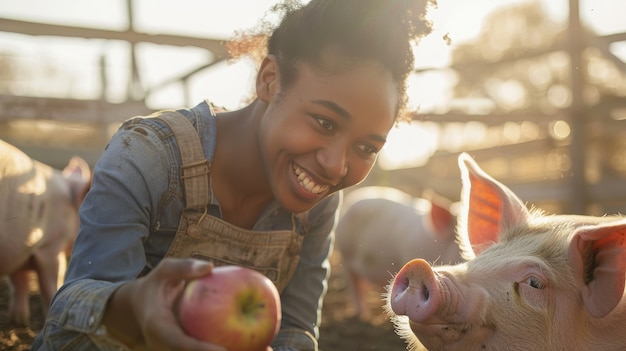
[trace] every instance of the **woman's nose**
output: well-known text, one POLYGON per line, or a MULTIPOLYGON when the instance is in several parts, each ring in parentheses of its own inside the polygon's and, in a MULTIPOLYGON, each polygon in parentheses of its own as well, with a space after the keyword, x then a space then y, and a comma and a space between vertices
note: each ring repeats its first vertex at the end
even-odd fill
POLYGON ((347 156, 347 145, 337 142, 317 151, 317 161, 321 166, 329 180, 333 181, 338 181, 346 175, 348 170, 347 156))

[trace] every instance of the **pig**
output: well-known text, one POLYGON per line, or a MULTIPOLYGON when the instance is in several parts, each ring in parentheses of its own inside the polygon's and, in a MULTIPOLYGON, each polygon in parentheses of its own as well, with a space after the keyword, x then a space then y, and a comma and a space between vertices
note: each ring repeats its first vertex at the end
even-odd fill
POLYGON ((89 166, 82 158, 74 156, 62 171, 30 158, 16 147, 0 139, 0 275, 7 282, 10 290, 9 317, 12 323, 22 326, 28 326, 30 319, 29 296, 29 271, 35 271, 44 308, 44 316, 53 295, 63 282, 66 268, 66 261, 78 232, 78 208, 91 184, 91 171, 89 166))
POLYGON ((405 339, 409 350, 545 350, 549 351, 626 350, 626 300, 624 296, 626 265, 626 219, 617 215, 598 217, 580 215, 548 214, 534 207, 526 206, 516 194, 482 170, 470 156, 464 153, 459 156, 462 180, 461 208, 457 230, 467 262, 455 265, 433 267, 423 260, 415 259, 404 265, 387 288, 386 308, 400 336, 405 339))
POLYGON ((336 246, 340 253, 344 271, 355 308, 355 314, 363 320, 371 319, 366 297, 372 287, 382 293, 392 277, 405 263, 418 256, 433 263, 456 263, 462 260, 459 246, 455 241, 454 229, 457 218, 451 211, 450 201, 431 201, 424 198, 414 197, 393 187, 370 186, 357 189, 346 195, 336 230, 336 246))

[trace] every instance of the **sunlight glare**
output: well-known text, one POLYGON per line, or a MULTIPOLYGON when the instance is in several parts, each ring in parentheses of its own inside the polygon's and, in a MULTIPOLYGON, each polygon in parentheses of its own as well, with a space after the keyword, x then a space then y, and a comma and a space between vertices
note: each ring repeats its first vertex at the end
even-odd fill
POLYGON ((439 137, 439 129, 434 123, 422 122, 402 122, 390 130, 387 141, 379 156, 378 163, 381 168, 386 170, 421 166, 427 162, 432 154, 436 151, 439 137))

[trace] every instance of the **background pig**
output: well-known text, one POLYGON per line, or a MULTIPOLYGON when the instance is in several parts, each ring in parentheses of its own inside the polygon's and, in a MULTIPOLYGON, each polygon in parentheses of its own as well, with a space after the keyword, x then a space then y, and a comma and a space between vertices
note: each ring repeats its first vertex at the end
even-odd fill
POLYGON ((13 322, 20 325, 28 325, 30 317, 28 294, 28 272, 33 269, 38 277, 40 291, 45 309, 49 304, 52 296, 62 282, 66 267, 66 256, 70 251, 78 230, 78 220, 77 209, 90 185, 91 171, 85 161, 77 157, 72 158, 66 168, 61 171, 31 159, 12 145, 0 140, 0 276, 7 276, 13 293, 10 305, 10 317, 13 322))
POLYGON ((454 227, 457 219, 449 210, 449 203, 445 206, 422 198, 415 198, 408 194, 390 187, 363 187, 350 192, 345 198, 341 216, 336 231, 336 246, 340 252, 344 269, 347 275, 357 314, 363 319, 370 318, 365 297, 373 287, 382 293, 393 276, 405 263, 414 258, 419 257, 431 262, 444 263, 458 263, 461 259, 459 247, 455 240, 454 227))
POLYGON ((387 308, 401 336, 405 338, 413 349, 420 349, 420 343, 430 350, 626 350, 626 300, 624 296, 626 265, 626 218, 555 215, 547 216, 536 210, 528 210, 515 194, 478 168, 472 159, 464 153, 459 159, 463 180, 462 208, 458 230, 468 255, 475 256, 463 264, 434 268, 420 259, 409 262, 402 268, 388 288, 387 308))

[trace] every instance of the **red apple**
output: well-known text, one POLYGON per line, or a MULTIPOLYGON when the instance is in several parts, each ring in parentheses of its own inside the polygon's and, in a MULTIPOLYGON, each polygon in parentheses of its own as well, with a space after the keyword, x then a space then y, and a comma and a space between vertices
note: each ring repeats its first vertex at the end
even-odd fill
POLYGON ((181 325, 187 334, 197 339, 224 346, 230 351, 265 351, 279 331, 281 319, 281 309, 279 293, 271 280, 262 274, 254 270, 238 266, 223 266, 213 268, 212 273, 202 278, 188 282, 181 299, 178 312, 181 325))

